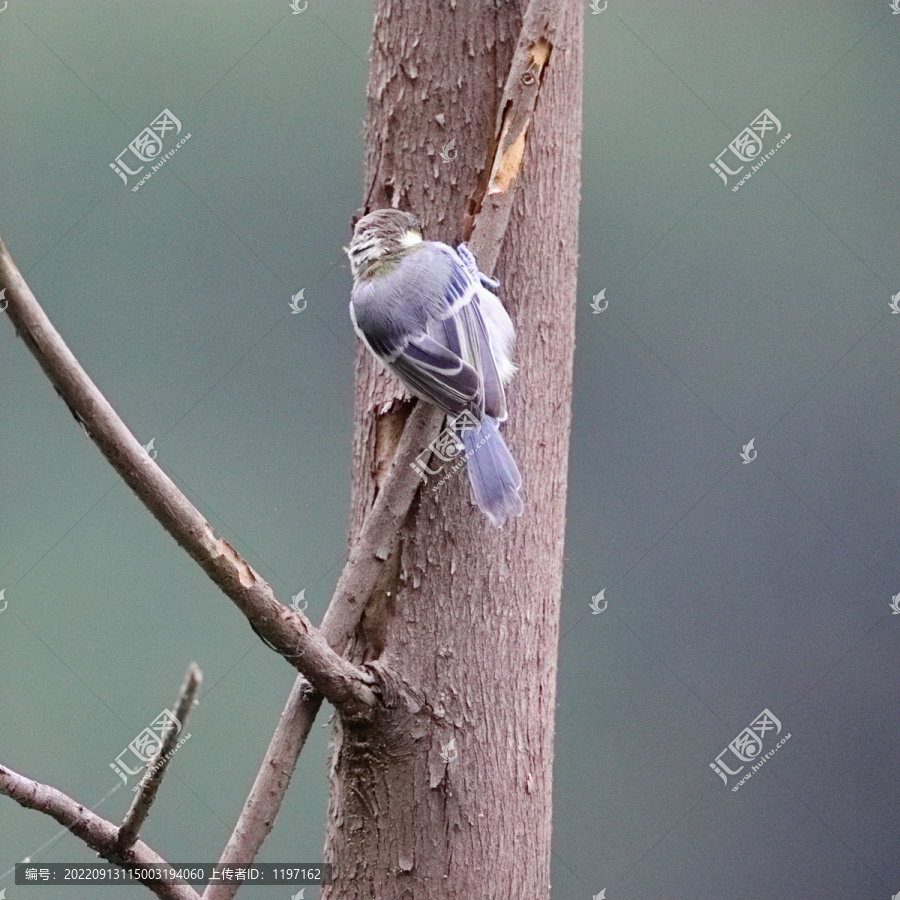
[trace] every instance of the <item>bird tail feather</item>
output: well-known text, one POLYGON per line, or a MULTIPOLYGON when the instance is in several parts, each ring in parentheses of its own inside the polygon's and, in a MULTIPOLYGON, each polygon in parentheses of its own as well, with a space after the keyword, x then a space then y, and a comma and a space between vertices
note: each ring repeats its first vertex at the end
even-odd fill
POLYGON ((497 420, 485 415, 478 429, 464 429, 460 435, 466 452, 466 461, 469 478, 477 504, 495 526, 501 527, 510 515, 520 516, 523 512, 523 503, 519 493, 522 483, 521 474, 499 430, 497 420))

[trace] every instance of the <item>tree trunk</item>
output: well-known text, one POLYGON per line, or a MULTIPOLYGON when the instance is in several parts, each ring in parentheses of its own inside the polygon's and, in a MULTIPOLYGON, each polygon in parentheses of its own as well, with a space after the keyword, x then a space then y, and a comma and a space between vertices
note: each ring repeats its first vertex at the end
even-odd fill
MULTIPOLYGON (((549 892, 553 748, 559 606, 561 595, 574 334, 581 125, 581 8, 571 3, 559 28, 528 137, 523 172, 496 274, 503 281, 500 294, 518 329, 516 359, 520 370, 509 391, 510 417, 503 431, 523 475, 525 514, 497 531, 473 504, 463 470, 433 494, 434 478, 422 489, 397 540, 394 571, 368 605, 351 655, 380 675, 384 706, 374 723, 340 722, 336 729, 325 860, 334 863, 334 882, 322 897, 365 900, 547 897, 549 892)), ((394 205, 418 214, 427 238, 456 243, 476 209, 489 174, 500 100, 526 3, 434 3, 376 0, 367 128, 367 210, 394 205), (443 163, 439 151, 455 138, 456 159, 443 163)), ((357 533, 410 408, 401 387, 359 348, 351 532, 357 533)))

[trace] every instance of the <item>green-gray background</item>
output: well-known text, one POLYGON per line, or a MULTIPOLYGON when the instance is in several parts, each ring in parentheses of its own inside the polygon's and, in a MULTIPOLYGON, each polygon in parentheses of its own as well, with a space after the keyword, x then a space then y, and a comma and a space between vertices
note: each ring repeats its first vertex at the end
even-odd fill
MULTIPOLYGON (((897 467, 900 321, 888 304, 900 290, 900 20, 887 1, 609 3, 585 11, 584 179, 576 372, 557 746, 553 897, 662 900, 885 898, 900 890, 898 618, 889 605, 900 589, 897 467), (792 737, 737 793, 725 786, 708 764, 766 707, 792 737), (737 193, 728 189, 708 165, 766 107, 792 137, 737 193), (605 288, 608 308, 594 315, 590 298, 605 288), (738 454, 751 438, 758 456, 746 465, 738 454), (606 608, 593 616, 588 602, 603 589, 606 608)), ((362 132, 370 4, 314 0, 297 16, 286 2, 10 2, 0 15, 0 233, 62 335, 143 443, 153 439, 160 464, 286 600, 302 590, 317 621, 342 563, 348 505, 354 340, 346 312, 349 276, 340 250, 361 197, 362 132), (166 107, 192 137, 137 193, 126 188, 108 164, 166 107), (287 302, 302 288, 308 307, 292 316, 287 302)), ((168 859, 214 861, 231 828, 293 679, 289 668, 261 645, 237 613, 132 497, 77 426, 7 322, 0 321, 0 590, 0 760, 118 818, 130 799, 108 764, 174 697, 189 660, 206 673, 200 701, 144 835, 168 859)), ((288 863, 320 861, 327 790, 326 727, 316 727, 263 860, 288 863)), ((55 824, 0 797, 0 877, 18 860, 90 862, 91 853, 55 824)), ((5 874, 6 897, 148 897, 145 889, 18 888, 5 874)), ((267 888, 251 895, 287 899, 296 889, 267 888)))

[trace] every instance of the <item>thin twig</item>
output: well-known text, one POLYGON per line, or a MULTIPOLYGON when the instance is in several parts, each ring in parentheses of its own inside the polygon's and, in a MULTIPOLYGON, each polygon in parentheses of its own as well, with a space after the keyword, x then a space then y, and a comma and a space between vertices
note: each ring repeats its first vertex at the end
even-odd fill
MULTIPOLYGON (((168 866, 167 862, 141 840, 126 849, 117 844, 118 826, 97 815, 57 789, 30 779, 0 764, 0 792, 23 806, 49 815, 109 861, 122 866, 149 867, 168 866)), ((190 885, 162 883, 143 879, 142 883, 163 900, 200 900, 200 896, 190 885)))
POLYGON ((183 547, 247 618, 255 632, 311 681, 336 707, 351 715, 364 715, 378 701, 370 687, 372 678, 337 654, 306 617, 279 603, 270 585, 224 539, 217 536, 206 519, 150 457, 81 366, 49 320, 0 239, 0 285, 6 289, 7 315, 77 420, 117 472, 171 536, 183 547))
MULTIPOLYGON (((552 52, 556 26, 566 0, 532 0, 525 14, 517 46, 499 108, 494 158, 489 193, 471 224, 471 246, 483 271, 493 273, 508 224, 542 76, 552 52)), ((410 465, 417 454, 435 438, 444 416, 431 405, 419 402, 410 415, 389 470, 346 563, 320 629, 334 650, 345 652, 389 554, 388 538, 393 538, 408 512, 420 483, 410 465)), ((219 863, 226 865, 250 865, 273 826, 298 759, 322 702, 322 696, 300 676, 296 680, 249 795, 219 863)), ((232 900, 239 886, 220 884, 207 887, 202 900, 232 900)))
MULTIPOLYGON (((369 596, 390 554, 391 544, 407 514, 421 481, 411 465, 415 458, 438 434, 444 415, 429 404, 417 403, 409 417, 380 491, 348 558, 321 626, 321 632, 335 650, 342 651, 350 642, 369 596)), ((219 860, 220 865, 246 865, 253 860, 271 830, 290 782, 296 763, 322 702, 322 696, 302 677, 298 675, 255 780, 232 834, 219 860)), ((208 885, 202 900, 231 900, 240 885, 222 883, 208 885)))
POLYGON ((120 826, 117 840, 120 847, 125 850, 136 842, 141 827, 148 815, 164 776, 179 735, 185 726, 202 679, 202 672, 195 663, 191 663, 181 687, 175 713, 175 717, 179 725, 178 729, 168 729, 159 750, 147 767, 147 774, 140 781, 136 795, 120 826))
MULTIPOLYGON (((298 675, 250 792, 241 810, 238 820, 219 861, 219 867, 244 865, 241 860, 255 858, 262 844, 272 829, 283 799, 287 791, 299 756, 322 702, 322 695, 314 690, 302 676, 298 675)), ((235 883, 208 884, 202 900, 230 900, 237 892, 239 884, 235 883)))

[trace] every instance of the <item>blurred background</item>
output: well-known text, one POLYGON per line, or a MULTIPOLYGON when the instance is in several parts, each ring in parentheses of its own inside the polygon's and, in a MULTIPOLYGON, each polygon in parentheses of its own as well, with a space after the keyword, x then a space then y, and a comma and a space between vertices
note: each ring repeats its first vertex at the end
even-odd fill
MULTIPOLYGON (((897 452, 900 423, 900 246, 900 16, 888 0, 780 2, 585 2, 584 178, 576 366, 557 738, 553 896, 559 900, 788 900, 890 897, 900 890, 900 690, 900 577, 897 452)), ((354 338, 346 310, 351 278, 341 249, 362 196, 362 127, 372 11, 364 0, 312 1, 296 15, 286 0, 207 3, 10 0, 0 14, 0 234, 62 336, 140 440, 206 516, 288 601, 302 591, 313 621, 320 620, 344 559, 348 510, 354 338), (182 128, 163 136, 164 152, 185 141, 148 181, 109 165, 138 169, 127 145, 167 108, 182 128)), ((259 642, 238 613, 153 520, 82 433, 6 320, 0 327, 0 760, 117 820, 132 798, 109 764, 174 698, 190 660, 205 672, 200 698, 143 835, 166 858, 188 863, 217 860, 252 781, 293 680, 292 670, 259 642)), ((321 862, 327 794, 327 715, 322 711, 261 861, 321 862)), ((15 887, 15 861, 91 863, 96 857, 48 818, 0 797, 0 885, 9 900, 107 894, 97 889, 15 887)), ((250 894, 287 900, 298 888, 269 887, 250 894)), ((151 896, 138 885, 108 892, 123 900, 151 896)))

